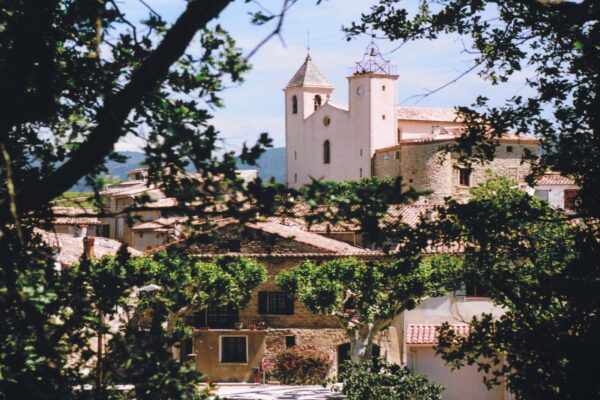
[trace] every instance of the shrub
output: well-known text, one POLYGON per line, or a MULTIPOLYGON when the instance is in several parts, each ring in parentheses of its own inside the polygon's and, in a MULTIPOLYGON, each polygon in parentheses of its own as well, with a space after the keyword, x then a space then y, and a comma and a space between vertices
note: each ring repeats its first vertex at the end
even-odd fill
POLYGON ((443 386, 430 381, 428 377, 421 375, 411 375, 406 367, 388 363, 381 359, 377 359, 358 364, 346 363, 342 366, 339 377, 343 384, 343 391, 348 400, 376 399, 381 400, 442 400, 441 394, 444 390, 443 386))
POLYGON ((283 384, 299 385, 297 384, 321 384, 326 381, 327 375, 329 371, 331 363, 327 355, 312 348, 303 346, 294 346, 280 352, 274 356, 271 361, 270 374, 283 384))

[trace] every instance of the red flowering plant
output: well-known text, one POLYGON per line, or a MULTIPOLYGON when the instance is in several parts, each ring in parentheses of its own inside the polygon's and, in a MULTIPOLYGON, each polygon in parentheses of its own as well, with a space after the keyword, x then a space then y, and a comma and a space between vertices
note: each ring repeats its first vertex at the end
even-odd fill
POLYGON ((294 346, 278 353, 271 359, 269 365, 269 374, 283 384, 299 385, 300 384, 321 384, 325 382, 331 366, 331 361, 328 355, 311 347, 303 346, 294 346))

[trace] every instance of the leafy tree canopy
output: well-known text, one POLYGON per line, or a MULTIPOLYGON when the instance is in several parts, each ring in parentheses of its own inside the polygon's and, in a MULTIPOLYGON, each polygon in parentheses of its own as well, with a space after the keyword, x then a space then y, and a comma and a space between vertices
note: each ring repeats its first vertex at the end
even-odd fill
POLYGON ((575 399, 598 396, 600 389, 593 377, 596 360, 600 350, 597 342, 600 326, 596 317, 599 308, 597 293, 599 289, 597 256, 598 242, 586 229, 566 219, 561 212, 551 209, 549 205, 512 186, 513 182, 503 178, 498 178, 472 190, 473 200, 466 204, 449 202, 447 210, 440 210, 440 219, 434 224, 443 242, 460 242, 464 249, 461 263, 446 277, 455 282, 455 288, 463 282, 474 283, 487 293, 493 302, 505 308, 503 315, 497 319, 488 314, 475 317, 470 322, 473 332, 467 337, 459 336, 447 325, 443 327, 437 352, 454 367, 472 363, 489 373, 487 383, 493 385, 508 380, 509 387, 519 398, 536 399, 575 399))

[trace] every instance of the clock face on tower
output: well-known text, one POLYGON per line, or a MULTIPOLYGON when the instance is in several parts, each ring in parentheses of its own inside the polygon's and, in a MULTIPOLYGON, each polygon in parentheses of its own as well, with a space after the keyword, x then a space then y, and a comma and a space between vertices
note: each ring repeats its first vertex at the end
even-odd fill
POLYGON ((362 96, 364 92, 365 91, 363 86, 361 85, 359 85, 356 90, 356 92, 358 96, 362 96))

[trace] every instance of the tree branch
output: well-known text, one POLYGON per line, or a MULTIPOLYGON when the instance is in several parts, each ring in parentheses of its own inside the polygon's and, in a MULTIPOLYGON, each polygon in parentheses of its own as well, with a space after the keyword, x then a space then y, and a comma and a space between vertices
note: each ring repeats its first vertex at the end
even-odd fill
MULTIPOLYGON (((133 108, 161 82, 166 78, 170 66, 180 58, 198 30, 206 26, 208 22, 217 17, 232 0, 192 0, 156 49, 132 75, 128 84, 117 94, 107 96, 103 108, 99 111, 96 128, 92 130, 86 141, 75 150, 69 160, 61 166, 49 176, 41 180, 30 183, 18 190, 16 197, 20 213, 26 213, 48 202, 68 189, 82 176, 92 172, 112 150, 114 145, 123 134, 122 129, 124 122, 133 108)), ((9 208, 5 198, 0 204, 0 219, 5 219, 9 214, 9 208)))

